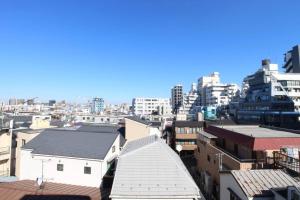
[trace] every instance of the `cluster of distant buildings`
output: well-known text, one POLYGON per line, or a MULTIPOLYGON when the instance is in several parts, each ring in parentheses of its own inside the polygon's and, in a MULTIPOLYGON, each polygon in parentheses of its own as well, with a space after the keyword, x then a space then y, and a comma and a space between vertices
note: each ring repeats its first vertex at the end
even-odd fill
MULTIPOLYGON (((284 73, 279 72, 278 66, 267 59, 263 60, 261 68, 253 74, 245 77, 241 89, 235 84, 221 84, 219 73, 215 72, 208 76, 199 77, 198 84, 193 83, 189 93, 184 93, 182 85, 176 85, 171 90, 171 98, 134 98, 131 106, 126 104, 116 105, 105 104, 104 99, 95 97, 86 105, 65 105, 52 101, 41 111, 24 111, 15 105, 13 111, 3 109, 0 118, 0 193, 7 199, 37 199, 47 197, 59 199, 68 199, 71 195, 73 199, 123 199, 167 199, 171 200, 178 199, 263 200, 300 200, 300 133, 299 129, 300 87, 300 66, 299 45, 285 54, 284 73)), ((26 108, 37 104, 26 101, 22 103, 26 108)), ((16 100, 11 104, 18 104, 16 100)))

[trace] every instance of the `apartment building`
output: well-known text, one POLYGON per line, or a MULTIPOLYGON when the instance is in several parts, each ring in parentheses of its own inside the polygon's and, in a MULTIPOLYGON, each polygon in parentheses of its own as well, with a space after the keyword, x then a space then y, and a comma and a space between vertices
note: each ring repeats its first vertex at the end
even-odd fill
POLYGON ((224 84, 220 82, 220 75, 218 72, 214 72, 209 76, 204 76, 198 79, 198 92, 200 100, 202 106, 218 106, 229 105, 229 104, 234 97, 238 94, 239 88, 237 84, 224 84))
POLYGON ((262 62, 262 66, 253 74, 246 77, 243 82, 243 86, 242 97, 238 105, 235 119, 241 123, 247 122, 260 123, 267 123, 276 126, 289 127, 293 127, 293 124, 299 123, 298 116, 299 118, 300 104, 300 74, 294 73, 280 73, 277 64, 272 64, 270 60, 264 59, 262 62))
POLYGON ((195 156, 197 160, 198 171, 200 175, 199 179, 206 194, 210 195, 214 195, 215 198, 219 198, 220 184, 220 172, 226 170, 246 170, 255 169, 270 168, 273 161, 273 153, 279 151, 282 146, 298 146, 300 143, 300 134, 295 133, 282 130, 259 127, 259 126, 230 125, 226 126, 216 126, 210 125, 203 131, 199 132, 197 142, 197 148, 195 151, 195 156))
POLYGON ((91 127, 84 127, 78 130, 66 129, 49 129, 44 131, 22 147, 21 151, 20 170, 20 180, 39 180, 43 182, 51 182, 76 185, 94 187, 98 187, 102 184, 102 179, 107 172, 114 164, 115 158, 119 155, 122 138, 120 129, 111 127, 99 126, 95 126, 91 127))
POLYGON ((291 50, 286 53, 285 54, 284 63, 285 61, 283 68, 284 68, 286 73, 300 73, 300 45, 297 45, 293 47, 292 50, 291 50))
POLYGON ((203 130, 203 121, 191 121, 175 120, 173 123, 172 134, 171 136, 172 138, 168 140, 171 141, 172 147, 178 149, 178 146, 183 151, 186 153, 193 153, 194 151, 197 147, 196 138, 197 140, 197 134, 198 132, 203 130))
POLYGON ((205 89, 204 87, 206 101, 205 99, 205 101, 207 106, 218 106, 229 105, 229 104, 234 97, 238 94, 239 88, 237 84, 215 84, 213 85, 208 85, 205 89))
POLYGON ((183 102, 179 109, 178 113, 183 114, 190 114, 193 109, 194 108, 200 105, 200 102, 199 95, 198 95, 196 83, 193 83, 189 92, 184 94, 183 97, 183 102))
POLYGON ((168 98, 134 98, 132 102, 132 106, 133 112, 135 115, 142 115, 140 116, 150 115, 155 113, 161 115, 167 115, 171 114, 172 110, 171 111, 170 99, 168 98))
POLYGON ((171 98, 172 110, 175 115, 177 113, 179 108, 183 105, 183 86, 179 84, 177 85, 175 85, 171 90, 171 98))
POLYGON ((91 111, 94 114, 99 114, 103 112, 104 110, 104 99, 102 98, 95 97, 97 98, 93 98, 92 102, 91 111))

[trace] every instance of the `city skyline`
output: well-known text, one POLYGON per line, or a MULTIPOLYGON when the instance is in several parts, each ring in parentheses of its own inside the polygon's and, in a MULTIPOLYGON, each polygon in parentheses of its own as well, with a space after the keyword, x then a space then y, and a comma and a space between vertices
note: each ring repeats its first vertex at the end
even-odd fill
POLYGON ((279 15, 285 5, 285 1, 253 1, 249 2, 187 1, 92 1, 85 3, 69 1, 59 2, 45 1, 41 2, 35 1, 24 2, 20 1, 8 2, 2 1, 0 5, 0 25, 4 31, 0 31, 0 66, 2 70, 1 87, 2 94, 0 99, 7 99, 11 97, 24 98, 38 97, 43 100, 55 99, 60 100, 75 101, 79 96, 86 97, 94 97, 98 96, 113 102, 130 102, 133 97, 170 97, 170 89, 179 82, 184 86, 184 91, 188 91, 192 82, 196 82, 199 77, 208 75, 215 71, 220 72, 221 81, 225 83, 236 83, 240 85, 243 78, 259 69, 262 58, 268 58, 282 67, 285 52, 295 45, 300 43, 299 37, 300 29, 291 29, 300 19, 294 16, 300 3, 294 0, 292 7, 283 15, 279 15))

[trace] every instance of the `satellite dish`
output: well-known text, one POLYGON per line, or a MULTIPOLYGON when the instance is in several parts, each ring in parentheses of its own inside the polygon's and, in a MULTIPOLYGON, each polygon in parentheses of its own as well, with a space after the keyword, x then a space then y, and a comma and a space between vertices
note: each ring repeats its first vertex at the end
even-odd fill
POLYGON ((176 150, 179 152, 183 151, 182 150, 182 146, 180 145, 176 145, 176 150))

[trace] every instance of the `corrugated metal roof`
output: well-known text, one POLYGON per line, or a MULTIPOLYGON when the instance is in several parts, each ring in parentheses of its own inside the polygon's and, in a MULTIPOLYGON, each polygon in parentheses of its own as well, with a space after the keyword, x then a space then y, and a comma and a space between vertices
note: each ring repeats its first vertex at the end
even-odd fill
POLYGON ((101 133, 95 132, 85 132, 70 130, 60 130, 49 129, 44 131, 24 146, 23 149, 33 149, 33 154, 51 155, 72 157, 81 158, 98 159, 103 160, 111 147, 111 146, 118 136, 118 132, 106 132, 101 133))
POLYGON ((289 186, 293 186, 298 187, 300 186, 299 182, 298 182, 290 176, 282 171, 283 170, 232 170, 231 173, 234 177, 243 190, 247 197, 262 196, 267 196, 273 193, 269 190, 272 188, 280 188, 289 186))
POLYGON ((162 139, 154 136, 149 136, 144 138, 129 142, 125 146, 123 151, 119 158, 110 198, 122 198, 122 197, 138 199, 149 198, 164 198, 168 197, 170 198, 181 197, 182 199, 189 198, 200 198, 200 192, 197 186, 188 171, 179 157, 162 139))
POLYGON ((19 181, 8 183, 0 183, 0 200, 22 200, 42 199, 47 200, 47 199, 51 200, 55 199, 66 200, 74 199, 81 200, 100 200, 100 190, 99 188, 79 186, 70 185, 47 182, 44 185, 43 189, 39 189, 34 181, 26 180, 19 181))

